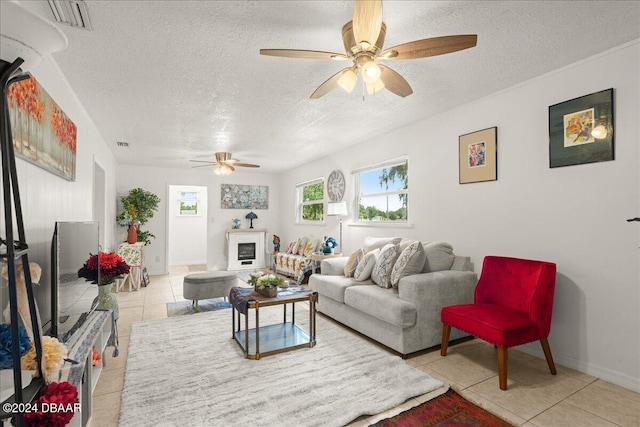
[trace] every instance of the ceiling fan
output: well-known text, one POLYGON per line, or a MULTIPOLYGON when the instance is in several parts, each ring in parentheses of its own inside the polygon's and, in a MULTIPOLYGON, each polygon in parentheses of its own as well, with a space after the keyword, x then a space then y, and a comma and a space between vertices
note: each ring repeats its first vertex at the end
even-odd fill
POLYGON ((387 27, 382 21, 382 0, 355 0, 353 19, 344 26, 341 32, 346 54, 339 53, 309 50, 285 49, 260 49, 260 55, 294 58, 315 59, 351 60, 353 65, 343 69, 321 84, 309 98, 318 99, 338 86, 350 93, 356 85, 358 72, 362 72, 362 77, 368 93, 372 94, 384 88, 401 97, 405 97, 413 93, 411 86, 399 73, 384 65, 377 63, 378 60, 394 60, 413 59, 440 55, 474 47, 477 42, 477 35, 458 35, 430 38, 409 42, 382 50, 387 27))
POLYGON ((203 165, 195 166, 193 167, 205 167, 216 166, 214 173, 218 175, 228 175, 232 173, 235 169, 235 167, 242 167, 259 168, 259 165, 246 163, 242 163, 237 160, 232 158, 232 154, 228 152, 216 152, 215 155, 216 161, 190 160, 192 162, 203 163, 207 163, 203 165))

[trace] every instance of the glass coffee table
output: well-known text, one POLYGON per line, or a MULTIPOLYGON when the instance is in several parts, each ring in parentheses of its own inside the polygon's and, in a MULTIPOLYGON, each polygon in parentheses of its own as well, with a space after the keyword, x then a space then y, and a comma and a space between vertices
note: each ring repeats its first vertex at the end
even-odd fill
POLYGON ((235 287, 231 289, 229 298, 232 308, 232 336, 241 348, 246 358, 255 359, 283 352, 306 347, 314 347, 316 343, 316 311, 317 293, 295 286, 289 288, 282 288, 276 297, 266 297, 259 294, 251 288, 245 288, 235 287), (283 319, 282 323, 267 325, 260 325, 260 311, 264 308, 279 305, 283 307, 283 319), (309 327, 307 331, 295 324, 295 302, 309 302, 309 327), (255 314, 255 328, 249 329, 249 316, 252 310, 255 314), (287 304, 291 304, 291 312, 289 322, 287 318, 287 304), (245 322, 240 321, 242 314, 245 322))

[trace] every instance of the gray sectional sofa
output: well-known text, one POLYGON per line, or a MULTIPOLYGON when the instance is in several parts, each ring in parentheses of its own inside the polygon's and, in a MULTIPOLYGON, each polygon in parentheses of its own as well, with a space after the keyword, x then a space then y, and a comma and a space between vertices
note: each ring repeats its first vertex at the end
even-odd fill
MULTIPOLYGON (((440 321, 440 311, 443 306, 467 303, 472 303, 477 277, 473 271, 469 258, 454 255, 451 245, 444 243, 422 243, 426 257, 422 272, 402 277, 397 284, 397 288, 382 288, 371 280, 359 281, 351 277, 345 277, 345 268, 348 257, 334 258, 322 261, 320 274, 312 274, 309 280, 309 287, 319 294, 317 307, 318 311, 398 352, 404 357, 411 353, 441 344, 442 325, 440 321)), ((466 336, 462 331, 451 331, 451 340, 466 336)), ((406 248, 411 241, 406 238, 397 244, 399 248, 406 248)), ((366 240, 362 251, 367 252, 373 250, 366 240)))

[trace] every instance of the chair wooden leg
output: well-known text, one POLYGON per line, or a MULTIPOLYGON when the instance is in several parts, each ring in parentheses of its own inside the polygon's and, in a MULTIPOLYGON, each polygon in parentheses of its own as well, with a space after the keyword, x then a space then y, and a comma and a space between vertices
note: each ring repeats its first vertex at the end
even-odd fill
POLYGON ((549 344, 547 338, 542 338, 541 340, 540 338, 541 345, 545 355, 545 357, 551 372, 554 376, 557 373, 555 365, 552 356, 549 344))
POLYGON ((497 351, 498 359, 499 381, 499 385, 501 390, 507 390, 507 376, 508 354, 508 349, 505 347, 498 347, 497 351))
POLYGON ((450 335, 451 327, 450 325, 443 324, 442 335, 441 352, 441 356, 446 356, 449 340, 450 335))

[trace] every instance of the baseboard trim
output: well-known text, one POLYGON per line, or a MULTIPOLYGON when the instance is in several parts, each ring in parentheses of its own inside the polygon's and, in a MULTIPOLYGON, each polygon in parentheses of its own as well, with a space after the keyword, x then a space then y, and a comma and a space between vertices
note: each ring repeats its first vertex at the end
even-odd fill
MULTIPOLYGON (((629 390, 640 393, 640 378, 635 378, 626 374, 604 367, 591 363, 585 362, 563 354, 554 352, 552 347, 552 354, 555 362, 560 365, 579 371, 620 386, 629 390)), ((538 342, 536 342, 517 347, 524 352, 535 356, 544 359, 544 354, 538 342)))

